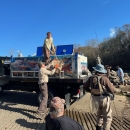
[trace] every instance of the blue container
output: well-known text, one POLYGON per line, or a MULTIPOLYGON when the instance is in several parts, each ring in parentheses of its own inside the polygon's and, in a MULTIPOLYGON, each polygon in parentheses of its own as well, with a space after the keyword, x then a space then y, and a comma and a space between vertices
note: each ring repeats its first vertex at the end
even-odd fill
POLYGON ((10 62, 14 62, 15 60, 15 59, 11 54, 10 61, 10 62))
POLYGON ((37 51, 36 56, 42 56, 43 54, 43 47, 37 47, 37 51))
POLYGON ((59 45, 58 47, 57 45, 56 51, 56 55, 60 55, 73 54, 74 46, 72 45, 59 45))

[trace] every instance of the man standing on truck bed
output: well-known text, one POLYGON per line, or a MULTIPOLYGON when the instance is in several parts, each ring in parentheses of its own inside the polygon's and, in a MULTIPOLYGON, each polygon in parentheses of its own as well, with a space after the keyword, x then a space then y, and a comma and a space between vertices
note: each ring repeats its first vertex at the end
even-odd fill
POLYGON ((54 69, 58 67, 56 64, 55 68, 54 68, 50 71, 51 70, 47 70, 47 67, 49 66, 45 66, 43 62, 39 62, 38 64, 40 69, 39 72, 39 78, 38 85, 39 83, 39 88, 42 94, 42 100, 38 109, 36 113, 38 116, 42 117, 42 116, 46 111, 47 107, 48 95, 48 85, 47 87, 48 79, 48 75, 53 75, 54 74, 56 69, 54 69))
POLYGON ((44 41, 43 47, 44 61, 46 65, 50 62, 50 54, 55 54, 55 50, 53 42, 53 39, 51 35, 51 32, 47 32, 47 36, 44 41), (52 50, 51 51, 51 49, 52 49, 52 50))

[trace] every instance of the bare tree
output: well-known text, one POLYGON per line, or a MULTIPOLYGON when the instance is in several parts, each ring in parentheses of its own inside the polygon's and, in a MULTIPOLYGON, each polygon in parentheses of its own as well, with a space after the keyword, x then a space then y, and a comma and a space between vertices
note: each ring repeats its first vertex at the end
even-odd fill
POLYGON ((13 56, 15 51, 14 49, 10 49, 9 52, 9 56, 13 56))
POLYGON ((91 69, 95 64, 95 60, 98 54, 102 59, 102 64, 108 64, 114 67, 114 66, 119 65, 122 67, 130 68, 130 35, 130 24, 126 24, 121 27, 115 27, 116 32, 115 37, 109 38, 111 37, 106 38, 101 42, 97 44, 97 39, 93 39, 86 41, 86 42, 85 46, 81 46, 77 44, 75 44, 75 51, 78 52, 82 52, 84 55, 88 57, 88 64, 91 69))

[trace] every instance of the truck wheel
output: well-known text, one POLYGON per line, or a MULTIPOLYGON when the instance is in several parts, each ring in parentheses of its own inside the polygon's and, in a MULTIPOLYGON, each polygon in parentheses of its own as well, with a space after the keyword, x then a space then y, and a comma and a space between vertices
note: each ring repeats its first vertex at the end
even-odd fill
MULTIPOLYGON (((49 104, 52 99, 55 95, 50 91, 48 89, 48 100, 47 105, 49 108, 49 104)), ((38 101, 39 105, 42 99, 42 94, 40 90, 38 93, 38 101)))

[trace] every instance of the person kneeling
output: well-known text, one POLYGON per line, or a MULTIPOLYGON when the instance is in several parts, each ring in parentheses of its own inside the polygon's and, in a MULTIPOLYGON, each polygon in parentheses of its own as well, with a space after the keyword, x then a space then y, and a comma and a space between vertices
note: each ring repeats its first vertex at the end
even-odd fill
POLYGON ((74 120, 67 116, 64 116, 64 108, 65 100, 58 97, 54 97, 51 101, 50 106, 50 110, 49 114, 45 117, 46 125, 46 130, 85 130, 84 127, 74 120))

